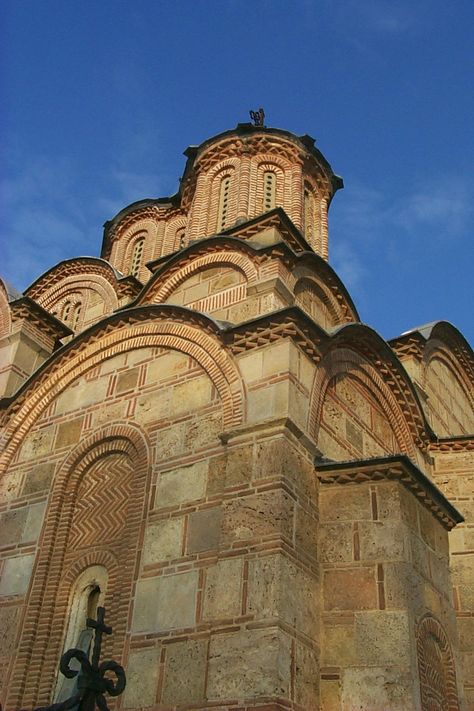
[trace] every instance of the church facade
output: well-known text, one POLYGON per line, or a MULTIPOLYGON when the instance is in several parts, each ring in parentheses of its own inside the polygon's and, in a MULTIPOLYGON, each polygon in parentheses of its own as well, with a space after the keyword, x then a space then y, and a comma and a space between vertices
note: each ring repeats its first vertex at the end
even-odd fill
POLYGON ((446 321, 411 330, 388 343, 361 321, 350 295, 328 262, 328 208, 341 183, 311 137, 250 124, 241 125, 186 150, 187 162, 177 195, 132 203, 105 225, 100 257, 82 257, 55 264, 21 295, 2 283, 0 291, 0 373, 2 436, 0 484, 0 698, 5 710, 32 708, 65 697, 69 688, 57 670, 62 653, 84 643, 85 619, 103 605, 114 634, 105 642, 104 655, 123 663, 127 676, 126 691, 111 704, 126 709, 242 711, 468 711, 474 708, 474 355, 464 337, 446 321))

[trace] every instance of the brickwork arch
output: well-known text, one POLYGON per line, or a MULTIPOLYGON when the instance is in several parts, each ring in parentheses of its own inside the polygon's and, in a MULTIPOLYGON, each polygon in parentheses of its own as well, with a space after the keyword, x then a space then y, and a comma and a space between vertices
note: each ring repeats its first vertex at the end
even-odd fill
MULTIPOLYGON (((240 374, 231 356, 216 337, 205 330, 201 324, 193 325, 170 319, 169 306, 160 320, 158 311, 151 307, 142 315, 143 321, 130 323, 132 313, 122 314, 121 324, 107 323, 95 332, 88 332, 86 339, 73 342, 74 347, 61 352, 61 356, 32 381, 31 386, 24 392, 21 403, 6 427, 5 438, 6 445, 0 461, 0 474, 5 468, 29 431, 40 415, 49 405, 71 382, 107 359, 131 350, 150 347, 161 347, 180 351, 193 357, 208 375, 218 392, 222 402, 224 427, 230 429, 241 423, 243 417, 244 399, 243 385, 240 374)), ((187 312, 182 315, 189 319, 187 312)))
POLYGON ((250 197, 248 211, 249 216, 254 216, 266 211, 263 206, 264 200, 264 176, 265 172, 274 172, 276 176, 276 205, 281 207, 290 215, 292 198, 291 197, 291 163, 284 158, 269 154, 261 154, 252 159, 251 165, 250 182, 250 197))
POLYGON ((340 305, 329 290, 324 287, 318 280, 305 276, 297 280, 294 286, 295 303, 300 306, 320 325, 327 330, 328 328, 333 327, 342 323, 346 320, 341 313, 341 309, 340 305), (318 310, 318 301, 322 306, 326 317, 324 323, 319 323, 316 317, 318 310))
POLYGON ((12 677, 8 707, 39 705, 50 700, 63 641, 72 586, 80 573, 88 566, 99 565, 106 567, 108 577, 109 622, 114 628, 113 651, 118 659, 122 654, 127 626, 129 603, 133 585, 134 565, 137 554, 149 480, 150 445, 145 435, 137 425, 118 423, 98 429, 73 449, 63 462, 54 480, 44 524, 41 543, 32 577, 15 669, 12 677), (84 493, 94 500, 95 508, 80 506, 84 493), (104 471, 108 471, 112 480, 108 489, 103 486, 104 471), (116 534, 104 538, 103 531, 111 528, 116 534), (115 505, 120 497, 126 502, 121 508, 115 505), (121 519, 120 529, 116 525, 118 515, 121 519), (78 537, 82 544, 77 547, 78 537))
POLYGON ((376 367, 354 350, 337 347, 327 353, 320 363, 313 386, 310 402, 308 425, 308 431, 317 443, 323 407, 329 385, 339 376, 350 374, 357 378, 364 388, 376 399, 389 422, 401 452, 415 459, 415 447, 412 435, 401 410, 393 393, 378 372, 376 367))
MULTIPOLYGON (((174 218, 173 218, 166 224, 165 235, 161 252, 162 255, 171 254, 186 245, 182 244, 179 235, 187 225, 187 216, 179 216, 174 218)), ((186 244, 188 241, 186 238, 186 244)))
POLYGON ((158 243, 158 224, 156 220, 150 219, 136 219, 124 232, 119 239, 115 240, 112 246, 112 250, 110 259, 111 263, 125 275, 130 273, 133 252, 135 244, 141 238, 145 238, 142 260, 142 264, 139 276, 140 280, 144 280, 148 273, 144 265, 149 261, 156 257, 161 255, 161 249, 162 245, 158 243))
POLYGON ((460 707, 458 697, 454 659, 448 638, 442 626, 436 618, 428 614, 420 619, 415 630, 422 711, 459 711, 460 707))
POLYGON ((166 273, 157 280, 145 293, 143 297, 143 303, 164 303, 175 290, 185 281, 204 269, 212 267, 234 267, 242 271, 249 286, 257 282, 258 276, 258 272, 257 267, 249 256, 235 251, 225 250, 226 251, 212 252, 196 258, 174 271, 170 277, 166 278, 166 273))

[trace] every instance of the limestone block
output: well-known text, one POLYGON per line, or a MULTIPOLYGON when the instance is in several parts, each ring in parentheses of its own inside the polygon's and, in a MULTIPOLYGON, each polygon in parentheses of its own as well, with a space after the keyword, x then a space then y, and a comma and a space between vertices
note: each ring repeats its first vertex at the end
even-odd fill
POLYGON ((319 621, 319 583, 315 576, 301 569, 292 561, 282 555, 278 554, 255 559, 249 562, 247 602, 247 610, 258 619, 278 618, 302 632, 312 639, 318 639, 319 621))
POLYGON ((415 689, 410 672, 401 672, 399 668, 377 666, 368 668, 364 667, 355 667, 343 670, 342 676, 341 711, 353 711, 357 710, 370 711, 388 710, 393 711, 414 711, 419 708, 419 702, 414 699, 415 689))
POLYGON ((127 401, 118 401, 105 406, 104 405, 92 412, 92 422, 94 427, 99 427, 105 424, 107 424, 113 421, 122 419, 125 415, 127 405, 127 401))
POLYGON ((319 428, 318 435, 317 445, 322 454, 337 461, 342 461, 351 458, 352 455, 348 448, 342 446, 326 428, 323 423, 319 428))
POLYGON ((38 539, 42 528, 44 516, 46 508, 46 502, 42 502, 28 507, 27 517, 26 519, 25 526, 22 533, 22 542, 32 542, 38 539))
POLYGON ((428 607, 424 592, 425 588, 426 582, 417 571, 415 571, 410 563, 399 562, 395 563, 384 563, 384 579, 385 599, 386 607, 394 609, 407 608, 413 612, 415 616, 419 616, 425 612, 428 607))
POLYGON ((321 524, 319 530, 319 559, 323 562, 350 562, 353 558, 353 528, 351 523, 331 523, 329 524, 321 524))
POLYGON ((178 505, 185 502, 195 501, 204 497, 206 489, 208 466, 208 460, 203 460, 186 467, 182 467, 161 473, 158 481, 156 494, 155 507, 164 507, 178 505))
POLYGON ((135 420, 139 423, 145 423, 162 419, 169 416, 170 411, 170 407, 172 395, 172 390, 169 386, 168 388, 161 388, 153 392, 144 394, 137 398, 135 412, 135 420))
POLYGON ((340 711, 341 707, 341 683, 339 679, 321 679, 320 688, 320 711, 340 711))
POLYGON ((409 545, 407 532, 404 525, 398 522, 360 521, 359 526, 360 554, 361 560, 406 560, 409 556, 409 545))
MULTIPOLYGON (((282 373, 290 372, 290 366, 291 358, 290 354, 291 344, 290 340, 284 340, 266 347, 263 351, 263 376, 265 377, 282 373)), ((294 374, 297 375, 296 370, 294 367, 294 374)))
MULTIPOLYGON (((101 375, 105 375, 113 372, 120 368, 124 367, 127 361, 127 353, 122 353, 103 361, 100 366, 100 371, 101 375)), ((151 350, 150 348, 146 350, 151 350)))
POLYGON ((32 554, 30 555, 18 556, 5 559, 3 565, 1 572, 0 585, 0 596, 17 595, 22 595, 27 592, 33 568, 35 556, 32 554))
POLYGON ((297 552, 305 554, 311 558, 316 559, 318 554, 318 520, 316 517, 317 514, 314 510, 310 512, 305 510, 300 506, 296 504, 295 529, 295 545, 297 552))
POLYGON ((360 567, 358 568, 348 568, 337 570, 325 570, 323 580, 324 610, 368 610, 377 608, 377 593, 374 567, 360 567))
POLYGON ((79 408, 83 408, 94 403, 100 403, 105 399, 108 387, 109 377, 100 377, 89 381, 82 378, 73 386, 69 387, 58 396, 56 400, 56 414, 65 414, 73 411, 79 408))
POLYGON ((8 511, 0 515, 0 547, 13 544, 19 543, 22 537, 22 533, 26 522, 28 511, 28 507, 23 507, 21 508, 8 511))
POLYGON ((12 469, 9 471, 4 472, 0 478, 0 502, 5 502, 17 498, 21 482, 21 472, 17 469, 12 469))
POLYGON ((162 698, 162 703, 172 706, 204 701, 207 658, 208 640, 188 640, 166 645, 166 659, 162 698))
POLYGON ((188 413, 205 406, 211 402, 212 398, 212 383, 206 374, 177 385, 173 388, 173 392, 168 414, 170 416, 176 416, 184 413, 188 413))
POLYGON ((429 558, 426 546, 422 540, 412 533, 409 538, 411 554, 411 558, 414 568, 426 578, 430 578, 429 562, 429 558))
POLYGON ((319 665, 318 654, 316 650, 309 647, 298 642, 295 647, 295 666, 294 695, 296 703, 301 705, 305 709, 319 709, 319 665))
POLYGON ((221 530, 222 511, 220 506, 214 506, 214 507, 195 512, 189 515, 187 537, 187 553, 195 553, 218 548, 220 540, 221 530))
POLYGON ((324 666, 340 666, 345 667, 357 664, 358 659, 356 645, 354 624, 351 622, 338 621, 337 623, 324 622, 322 626, 321 652, 322 656, 321 664, 324 666))
POLYGON ((457 590, 461 610, 474 610, 474 555, 457 556, 452 562, 452 582, 457 590))
POLYGON ((197 579, 197 571, 191 571, 174 575, 143 579, 138 581, 137 585, 133 616, 132 631, 137 632, 143 632, 164 631, 177 628, 187 628, 195 625, 196 609, 197 579))
POLYGON ((125 691, 122 698, 124 708, 137 708, 151 706, 155 706, 157 692, 160 663, 160 648, 154 647, 146 649, 131 651, 127 662, 126 671, 127 682, 125 691))
POLYGON ((277 536, 284 536, 291 539, 293 532, 293 503, 289 496, 283 490, 274 490, 255 495, 246 496, 223 502, 222 535, 222 542, 227 543, 270 535, 277 536))
POLYGON ((318 485, 313 463, 299 453, 284 436, 258 443, 256 451, 256 461, 254 478, 274 478, 285 477, 291 480, 293 484, 316 502, 318 494, 318 485))
POLYGON ((84 420, 83 416, 79 418, 72 419, 58 425, 55 444, 55 448, 61 448, 75 444, 79 441, 81 434, 84 420))
POLYGON ((208 700, 253 698, 259 696, 270 696, 289 697, 291 662, 291 644, 289 638, 279 630, 271 628, 251 631, 243 630, 228 634, 216 634, 211 637, 209 652, 207 695, 208 700))
POLYGON ((159 562, 163 560, 177 558, 181 556, 184 524, 184 517, 175 517, 173 518, 154 522, 147 525, 143 549, 143 565, 147 565, 159 562))
POLYGON ((238 357, 238 365, 243 378, 248 384, 260 380, 263 375, 263 352, 262 348, 257 350, 253 350, 238 357))
POLYGON ((118 374, 115 389, 117 393, 122 393, 127 391, 132 390, 136 387, 138 381, 139 373, 139 367, 134 367, 136 368, 131 368, 118 374))
POLYGON ((329 488, 322 486, 320 491, 319 510, 322 522, 339 521, 352 521, 371 520, 372 516, 370 493, 368 487, 357 485, 345 485, 338 488, 333 487, 329 488))
POLYGON ((178 455, 184 451, 184 445, 185 423, 181 422, 164 429, 160 429, 157 435, 156 452, 157 460, 169 459, 178 455))
POLYGON ((395 665, 409 670, 411 662, 411 653, 408 616, 408 611, 375 611, 357 612, 355 616, 355 642, 359 660, 359 664, 378 665, 395 665))
POLYGON ((236 617, 242 613, 242 576, 243 562, 242 558, 232 558, 218 561, 217 564, 206 569, 206 579, 203 600, 203 620, 215 620, 225 618, 236 617))
POLYGON ((228 487, 245 484, 251 481, 253 473, 253 455, 251 447, 240 447, 242 448, 228 450, 227 454, 214 458, 210 461, 208 487, 208 494, 212 494, 219 493, 228 487))
POLYGON ((19 461, 22 461, 43 456, 51 451, 55 432, 55 426, 48 426, 34 430, 26 436, 20 451, 19 461))
POLYGON ((169 378, 185 372, 190 366, 190 359, 187 355, 177 351, 171 351, 161 355, 147 365, 146 384, 158 382, 165 378, 169 378))
POLYGON ((186 424, 184 439, 185 449, 188 451, 196 451, 207 445, 219 443, 218 435, 222 432, 222 414, 220 410, 204 416, 194 418, 191 422, 186 424))
POLYGON ((1 655, 8 655, 13 651, 16 639, 18 625, 20 617, 21 607, 17 606, 0 607, 0 645, 1 655))
POLYGON ((288 381, 280 381, 275 383, 269 383, 265 386, 248 392, 247 399, 247 420, 249 424, 287 415, 289 406, 289 386, 288 381))

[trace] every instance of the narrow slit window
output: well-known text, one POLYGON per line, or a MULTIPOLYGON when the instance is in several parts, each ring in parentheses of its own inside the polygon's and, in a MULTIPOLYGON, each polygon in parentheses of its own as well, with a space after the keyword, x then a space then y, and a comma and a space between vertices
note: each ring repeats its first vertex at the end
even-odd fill
POLYGON ((312 193, 309 188, 305 188, 304 195, 304 226, 305 236, 308 240, 312 240, 314 229, 314 197, 312 193))
POLYGON ((63 308, 62 316, 62 320, 66 323, 70 322, 71 315, 72 305, 71 301, 66 301, 63 308))
POLYGON ((138 277, 140 271, 142 258, 143 254, 144 244, 144 238, 140 238, 135 244, 133 251, 131 264, 131 268, 130 272, 133 276, 138 277))
POLYGON ((230 188, 231 180, 231 176, 227 176, 222 179, 220 186, 219 205, 218 214, 217 231, 224 229, 229 215, 230 188))
POLYGON ((82 305, 81 302, 77 302, 74 308, 72 319, 72 327, 75 332, 79 326, 82 309, 82 305))
POLYGON ((276 205, 276 176, 274 172, 269 171, 264 173, 264 199, 263 203, 264 207, 264 212, 273 209, 276 205))

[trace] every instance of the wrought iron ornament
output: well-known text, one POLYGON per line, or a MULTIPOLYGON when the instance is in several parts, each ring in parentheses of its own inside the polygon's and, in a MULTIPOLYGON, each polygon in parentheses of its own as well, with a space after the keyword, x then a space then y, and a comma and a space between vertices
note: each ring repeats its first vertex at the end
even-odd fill
POLYGON ((258 127, 262 127, 264 126, 264 122, 265 114, 263 108, 259 108, 259 110, 258 111, 254 111, 250 110, 249 113, 251 118, 254 123, 254 125, 258 127))
POLYGON ((112 628, 104 624, 105 614, 105 608, 97 607, 97 620, 87 618, 86 623, 87 627, 95 630, 93 649, 91 661, 83 650, 75 648, 70 649, 63 654, 60 661, 60 670, 65 677, 69 679, 77 677, 77 693, 61 702, 45 707, 37 708, 33 711, 66 711, 70 709, 77 709, 77 711, 93 711, 96 705, 102 711, 109 711, 105 696, 106 692, 111 696, 117 696, 124 692, 126 684, 126 676, 123 667, 114 661, 104 661, 99 664, 103 634, 112 634, 112 628), (71 669, 70 664, 73 659, 80 663, 80 669, 71 669), (105 676, 107 672, 113 673, 117 679, 114 680, 105 676))

